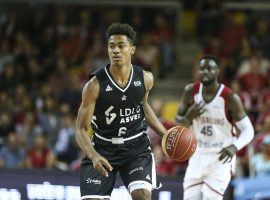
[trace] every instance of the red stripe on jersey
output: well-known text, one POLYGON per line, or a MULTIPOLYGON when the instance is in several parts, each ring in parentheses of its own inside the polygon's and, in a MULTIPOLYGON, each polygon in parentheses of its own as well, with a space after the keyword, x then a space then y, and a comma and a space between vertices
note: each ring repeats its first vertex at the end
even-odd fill
POLYGON ((200 83, 199 82, 195 82, 194 85, 193 90, 193 94, 192 92, 193 97, 192 104, 194 103, 194 97, 199 91, 200 83))
POLYGON ((234 136, 236 136, 236 133, 234 131, 235 124, 235 120, 232 118, 230 118, 228 113, 229 113, 228 105, 229 97, 232 93, 233 91, 229 88, 225 86, 221 94, 220 93, 221 98, 222 96, 225 102, 225 115, 227 119, 232 125, 231 134, 234 136))
POLYGON ((199 82, 195 82, 194 85, 193 91, 193 95, 194 97, 196 93, 197 94, 199 91, 200 83, 199 82))

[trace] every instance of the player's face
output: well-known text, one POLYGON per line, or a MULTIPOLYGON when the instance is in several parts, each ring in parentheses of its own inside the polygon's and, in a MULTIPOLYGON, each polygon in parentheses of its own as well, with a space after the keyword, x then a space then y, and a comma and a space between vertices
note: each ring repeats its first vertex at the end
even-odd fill
POLYGON ((108 52, 111 64, 120 66, 131 63, 131 57, 133 53, 134 55, 135 50, 135 46, 132 45, 129 41, 127 37, 128 36, 122 35, 111 35, 108 42, 108 52))
POLYGON ((199 67, 200 81, 204 84, 202 85, 208 86, 212 84, 216 81, 219 74, 219 68, 214 60, 210 59, 202 59, 200 62, 199 67))

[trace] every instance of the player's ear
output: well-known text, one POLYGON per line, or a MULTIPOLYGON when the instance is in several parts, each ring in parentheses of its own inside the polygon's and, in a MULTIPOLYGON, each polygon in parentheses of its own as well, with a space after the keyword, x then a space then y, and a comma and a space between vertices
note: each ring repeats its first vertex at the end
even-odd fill
POLYGON ((134 54, 136 50, 136 46, 132 46, 131 49, 131 55, 133 55, 134 54))

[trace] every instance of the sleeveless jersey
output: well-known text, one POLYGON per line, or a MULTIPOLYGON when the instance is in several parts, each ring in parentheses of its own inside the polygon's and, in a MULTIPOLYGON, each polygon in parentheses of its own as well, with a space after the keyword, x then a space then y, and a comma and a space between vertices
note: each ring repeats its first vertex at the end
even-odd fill
POLYGON ((203 98, 202 94, 203 84, 199 83, 195 83, 194 86, 193 98, 195 103, 203 102, 205 105, 205 112, 198 117, 192 120, 192 124, 190 128, 196 136, 197 142, 197 150, 202 152, 207 153, 219 152, 222 148, 232 144, 235 139, 233 132, 235 131, 234 125, 230 121, 226 110, 226 106, 228 99, 229 94, 232 92, 229 88, 221 84, 219 89, 214 98, 210 102, 206 103, 203 98))
POLYGON ((143 75, 143 71, 141 67, 136 66, 132 65, 130 76, 127 84, 124 89, 121 87, 114 81, 112 76, 109 71, 109 65, 106 66, 99 69, 93 74, 97 78, 100 87, 99 96, 96 102, 94 113, 91 126, 94 131, 101 136, 106 138, 119 137, 124 137, 124 138, 132 136, 142 132, 146 131, 147 127, 144 114, 143 107, 143 99, 146 91, 144 83, 143 75))

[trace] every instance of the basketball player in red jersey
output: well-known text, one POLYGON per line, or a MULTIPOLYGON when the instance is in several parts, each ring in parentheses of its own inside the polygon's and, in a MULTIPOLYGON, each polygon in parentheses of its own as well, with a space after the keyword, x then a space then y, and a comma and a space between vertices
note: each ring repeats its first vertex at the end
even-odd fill
POLYGON ((193 156, 190 158, 184 179, 184 200, 218 200, 222 199, 225 191, 231 179, 231 172, 234 165, 236 152, 242 148, 250 142, 254 136, 254 129, 249 119, 244 110, 239 96, 217 80, 220 72, 219 63, 218 59, 213 56, 203 56, 199 62, 199 67, 200 83, 187 84, 180 100, 180 105, 176 121, 180 124, 189 127, 195 135, 197 140, 197 149, 193 156), (236 128, 239 130, 240 134, 236 135, 236 128))

